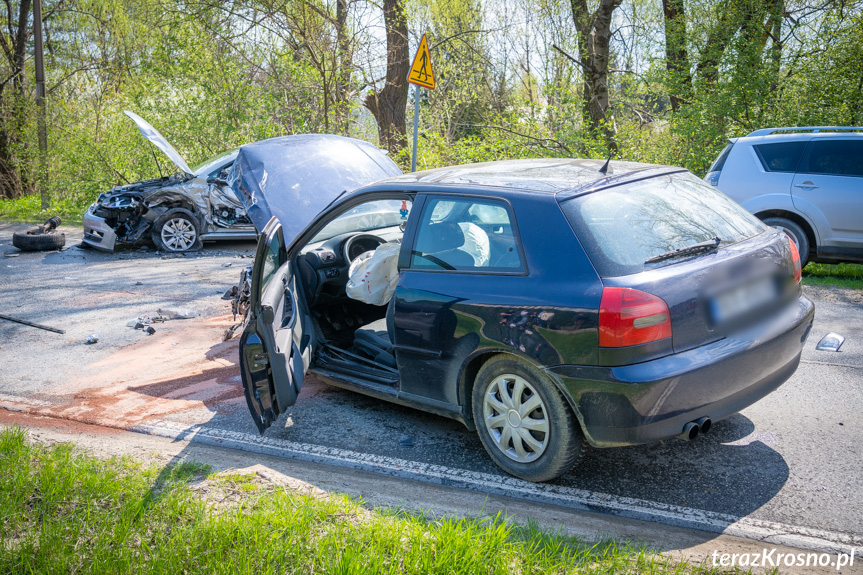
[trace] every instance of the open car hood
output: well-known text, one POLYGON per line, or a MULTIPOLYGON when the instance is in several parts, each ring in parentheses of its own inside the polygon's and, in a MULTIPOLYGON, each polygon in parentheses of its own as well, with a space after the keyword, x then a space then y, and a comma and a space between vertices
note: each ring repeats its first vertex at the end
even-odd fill
POLYGON ((130 111, 124 111, 125 114, 134 121, 143 136, 163 152, 178 168, 191 177, 193 176, 193 172, 186 162, 171 144, 151 125, 145 120, 136 114, 130 111))
POLYGON ((376 181, 403 173, 383 151, 368 142, 334 135, 308 134, 273 138, 241 147, 227 180, 243 204, 259 233, 272 216, 276 216, 282 225, 285 240, 288 244, 312 221, 315 216, 345 191, 349 192, 376 181))

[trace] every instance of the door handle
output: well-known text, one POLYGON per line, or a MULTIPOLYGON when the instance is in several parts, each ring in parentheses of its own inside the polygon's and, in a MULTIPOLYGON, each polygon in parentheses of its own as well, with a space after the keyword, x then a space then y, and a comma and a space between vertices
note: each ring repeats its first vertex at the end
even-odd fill
POLYGON ((805 181, 800 184, 794 186, 805 190, 816 189, 819 187, 816 185, 811 181, 805 181))

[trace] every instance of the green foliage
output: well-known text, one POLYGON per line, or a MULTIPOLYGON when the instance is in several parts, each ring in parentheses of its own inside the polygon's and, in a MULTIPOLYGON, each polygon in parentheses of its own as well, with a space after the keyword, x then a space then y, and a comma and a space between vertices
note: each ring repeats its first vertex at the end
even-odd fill
MULTIPOLYGON (((172 173, 175 168, 143 138, 122 112, 133 109, 163 133, 191 165, 230 147, 278 135, 329 131, 375 140, 375 123, 360 102, 380 75, 384 44, 372 18, 375 6, 350 2, 342 41, 337 34, 335 2, 244 0, 221 4, 196 0, 77 0, 73 3, 45 0, 48 75, 49 195, 53 207, 43 214, 33 197, 0 201, 0 217, 35 220, 56 213, 73 222, 100 193, 119 183, 172 173)), ((687 2, 681 37, 687 65, 671 72, 666 64, 662 3, 657 0, 625 0, 616 15, 609 86, 619 159, 679 165, 703 176, 728 139, 768 125, 863 124, 863 12, 860 1, 826 3, 810 10, 789 2, 778 21, 770 3, 749 0, 687 2), (681 102, 677 110, 671 110, 672 95, 681 102)), ((566 56, 578 52, 570 2, 563 0, 488 2, 481 0, 405 0, 413 45, 427 30, 439 88, 423 92, 419 167, 523 157, 610 157, 608 142, 583 126, 583 70, 566 56)), ((0 161, 0 197, 11 185, 33 194, 37 162, 31 59, 23 72, 27 80, 17 92, 7 87, 0 99, 0 160, 6 132, 6 160, 11 171, 4 175, 0 161)), ((404 169, 410 166, 406 149, 396 159, 404 169)))
POLYGON ((473 573, 496 574, 523 573, 713 573, 707 568, 680 563, 641 549, 609 542, 587 544, 573 537, 546 532, 533 525, 517 526, 501 516, 485 518, 446 518, 396 511, 372 511, 344 496, 315 497, 258 483, 259 489, 251 488, 254 479, 237 475, 208 476, 210 469, 190 463, 165 468, 143 467, 132 459, 100 460, 74 451, 68 444, 47 447, 31 444, 22 428, 0 429, 0 545, 0 573, 233 573, 418 573, 473 573), (208 481, 207 490, 195 490, 200 481, 208 481))
POLYGON ((803 281, 806 285, 829 286, 843 287, 863 291, 863 265, 859 264, 839 263, 841 264, 823 264, 811 262, 807 264, 803 271, 803 281))

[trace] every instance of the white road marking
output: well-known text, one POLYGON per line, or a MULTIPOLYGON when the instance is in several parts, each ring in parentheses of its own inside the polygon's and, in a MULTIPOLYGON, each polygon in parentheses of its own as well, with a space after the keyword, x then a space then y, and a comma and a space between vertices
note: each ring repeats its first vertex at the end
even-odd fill
POLYGON ((175 422, 163 421, 155 424, 130 427, 131 431, 312 462, 364 470, 444 485, 471 489, 490 494, 508 496, 576 509, 591 511, 741 537, 822 553, 847 553, 850 546, 863 547, 863 536, 790 525, 632 498, 555 485, 530 483, 510 476, 485 473, 305 443, 301 443, 227 430, 183 425, 175 422))

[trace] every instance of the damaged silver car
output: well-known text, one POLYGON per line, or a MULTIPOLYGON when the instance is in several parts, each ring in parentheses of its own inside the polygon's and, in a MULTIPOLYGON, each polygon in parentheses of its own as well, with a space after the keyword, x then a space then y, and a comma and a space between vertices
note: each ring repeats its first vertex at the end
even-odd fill
POLYGON ((239 239, 256 239, 256 231, 244 208, 225 179, 237 155, 237 150, 226 151, 192 168, 155 128, 133 112, 125 111, 126 115, 136 123, 142 135, 163 152, 177 166, 178 171, 169 176, 117 186, 102 194, 88 209, 83 218, 84 231, 83 242, 92 247, 106 251, 113 251, 117 243, 136 244, 152 241, 160 251, 182 252, 200 249, 204 240, 239 239))

